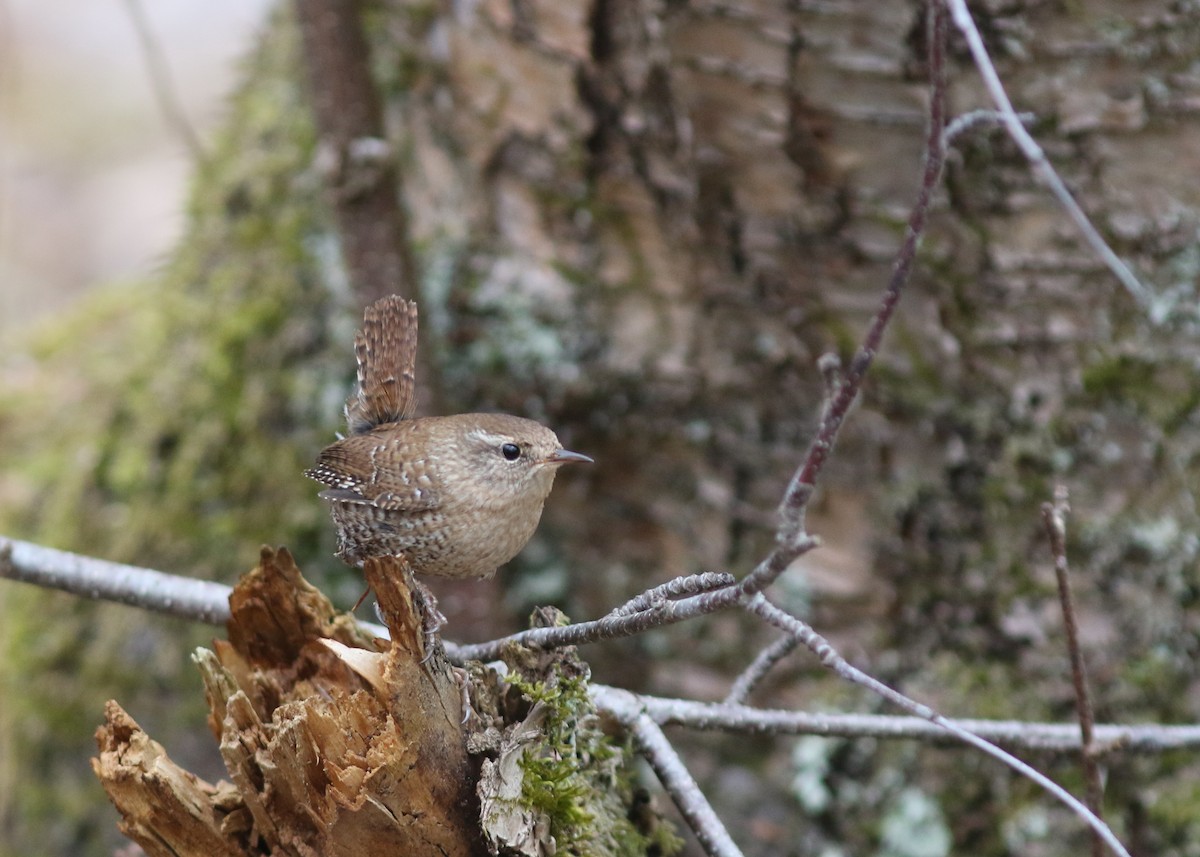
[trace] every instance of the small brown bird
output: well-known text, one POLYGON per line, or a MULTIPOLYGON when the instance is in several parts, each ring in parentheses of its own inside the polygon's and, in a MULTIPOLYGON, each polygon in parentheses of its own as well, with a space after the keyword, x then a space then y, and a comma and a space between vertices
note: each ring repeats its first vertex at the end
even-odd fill
POLYGON ((369 557, 403 554, 418 574, 465 578, 488 577, 523 548, 536 528, 559 465, 571 462, 591 462, 590 457, 564 449, 553 431, 534 421, 504 414, 464 414, 442 417, 409 418, 414 405, 417 305, 394 296, 377 301, 365 314, 364 325, 355 342, 360 387, 345 406, 350 435, 325 448, 306 475, 329 487, 319 495, 329 501, 338 536, 337 555, 349 564, 360 565, 369 557))

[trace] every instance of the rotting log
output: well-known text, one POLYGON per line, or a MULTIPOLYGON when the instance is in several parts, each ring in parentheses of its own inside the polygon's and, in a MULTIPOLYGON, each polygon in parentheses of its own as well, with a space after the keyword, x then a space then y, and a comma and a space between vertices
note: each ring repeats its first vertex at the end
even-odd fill
MULTIPOLYGON (((384 853, 446 856, 487 854, 542 857, 564 852, 609 857, 673 854, 682 843, 654 811, 638 781, 631 751, 617 724, 604 724, 588 695, 589 670, 571 648, 541 651, 509 646, 501 663, 451 667, 438 640, 425 635, 425 603, 405 561, 391 558, 367 560, 364 570, 389 629, 391 641, 372 638, 303 579, 288 550, 263 548, 259 566, 241 580, 230 595, 229 637, 195 653, 210 710, 209 721, 231 781, 211 784, 177 766, 116 702, 110 702, 96 737, 101 751, 92 766, 122 816, 121 829, 151 856, 292 855, 315 857, 384 853)), ((536 611, 536 626, 567 621, 557 610, 536 611)))
POLYGON ((337 614, 327 599, 303 580, 289 552, 264 548, 259 566, 239 583, 232 595, 228 639, 196 654, 210 708, 210 724, 233 782, 212 785, 180 769, 114 701, 97 735, 101 753, 92 765, 122 816, 121 828, 150 855, 278 854, 337 855, 388 853, 471 855, 487 852, 480 838, 478 801, 462 723, 462 694, 439 650, 426 654, 420 609, 411 596, 410 572, 401 559, 369 560, 365 572, 377 596, 395 645, 363 636, 349 616, 337 614))

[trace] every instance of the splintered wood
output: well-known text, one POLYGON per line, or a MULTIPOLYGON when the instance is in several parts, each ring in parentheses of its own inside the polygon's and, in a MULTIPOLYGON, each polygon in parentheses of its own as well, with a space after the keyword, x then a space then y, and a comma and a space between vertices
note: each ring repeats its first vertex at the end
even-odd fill
POLYGON ((301 577, 288 551, 264 549, 259 566, 241 581, 232 595, 228 640, 196 653, 210 709, 209 721, 233 783, 210 784, 179 768, 114 701, 107 706, 105 724, 96 732, 101 754, 92 765, 122 817, 121 828, 150 855, 304 855, 469 855, 487 853, 479 838, 479 805, 463 732, 462 695, 438 649, 427 657, 420 613, 405 582, 411 574, 400 559, 369 560, 364 570, 387 620, 394 644, 367 638, 301 577))

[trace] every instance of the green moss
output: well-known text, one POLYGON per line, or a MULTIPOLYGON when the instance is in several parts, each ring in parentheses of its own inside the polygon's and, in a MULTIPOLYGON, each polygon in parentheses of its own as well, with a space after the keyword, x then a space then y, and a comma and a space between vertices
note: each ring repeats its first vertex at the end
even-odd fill
POLYGON ((585 679, 579 676, 544 682, 527 681, 514 674, 508 679, 531 702, 544 704, 548 711, 538 752, 525 754, 522 765, 525 775, 523 797, 529 807, 547 814, 550 818, 554 835, 565 846, 572 847, 586 837, 595 816, 584 804, 590 789, 583 772, 593 764, 603 767, 618 754, 594 728, 583 727, 586 717, 594 716, 587 695, 585 679))
POLYGON ((600 727, 598 716, 589 696, 587 668, 570 654, 530 669, 531 660, 526 658, 524 668, 511 671, 506 679, 530 707, 541 706, 544 711, 540 736, 534 746, 527 748, 520 762, 524 775, 520 802, 536 814, 546 816, 559 853, 593 857, 636 857, 640 855, 669 855, 678 852, 683 844, 670 825, 645 810, 646 794, 638 787, 632 746, 606 734, 600 727))

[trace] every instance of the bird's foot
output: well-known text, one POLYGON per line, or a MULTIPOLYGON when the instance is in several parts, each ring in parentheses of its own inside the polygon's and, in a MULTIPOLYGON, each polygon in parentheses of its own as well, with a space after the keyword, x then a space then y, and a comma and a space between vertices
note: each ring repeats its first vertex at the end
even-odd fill
POLYGON ((447 623, 446 618, 438 608, 438 602, 431 590, 422 582, 414 578, 413 592, 419 601, 422 620, 422 629, 424 634, 425 652, 422 664, 427 663, 432 657, 439 643, 438 631, 447 623))
POLYGON ((466 670, 458 667, 452 667, 451 673, 455 683, 459 686, 463 710, 461 725, 466 726, 471 719, 478 717, 471 702, 470 693, 470 679, 466 670))

